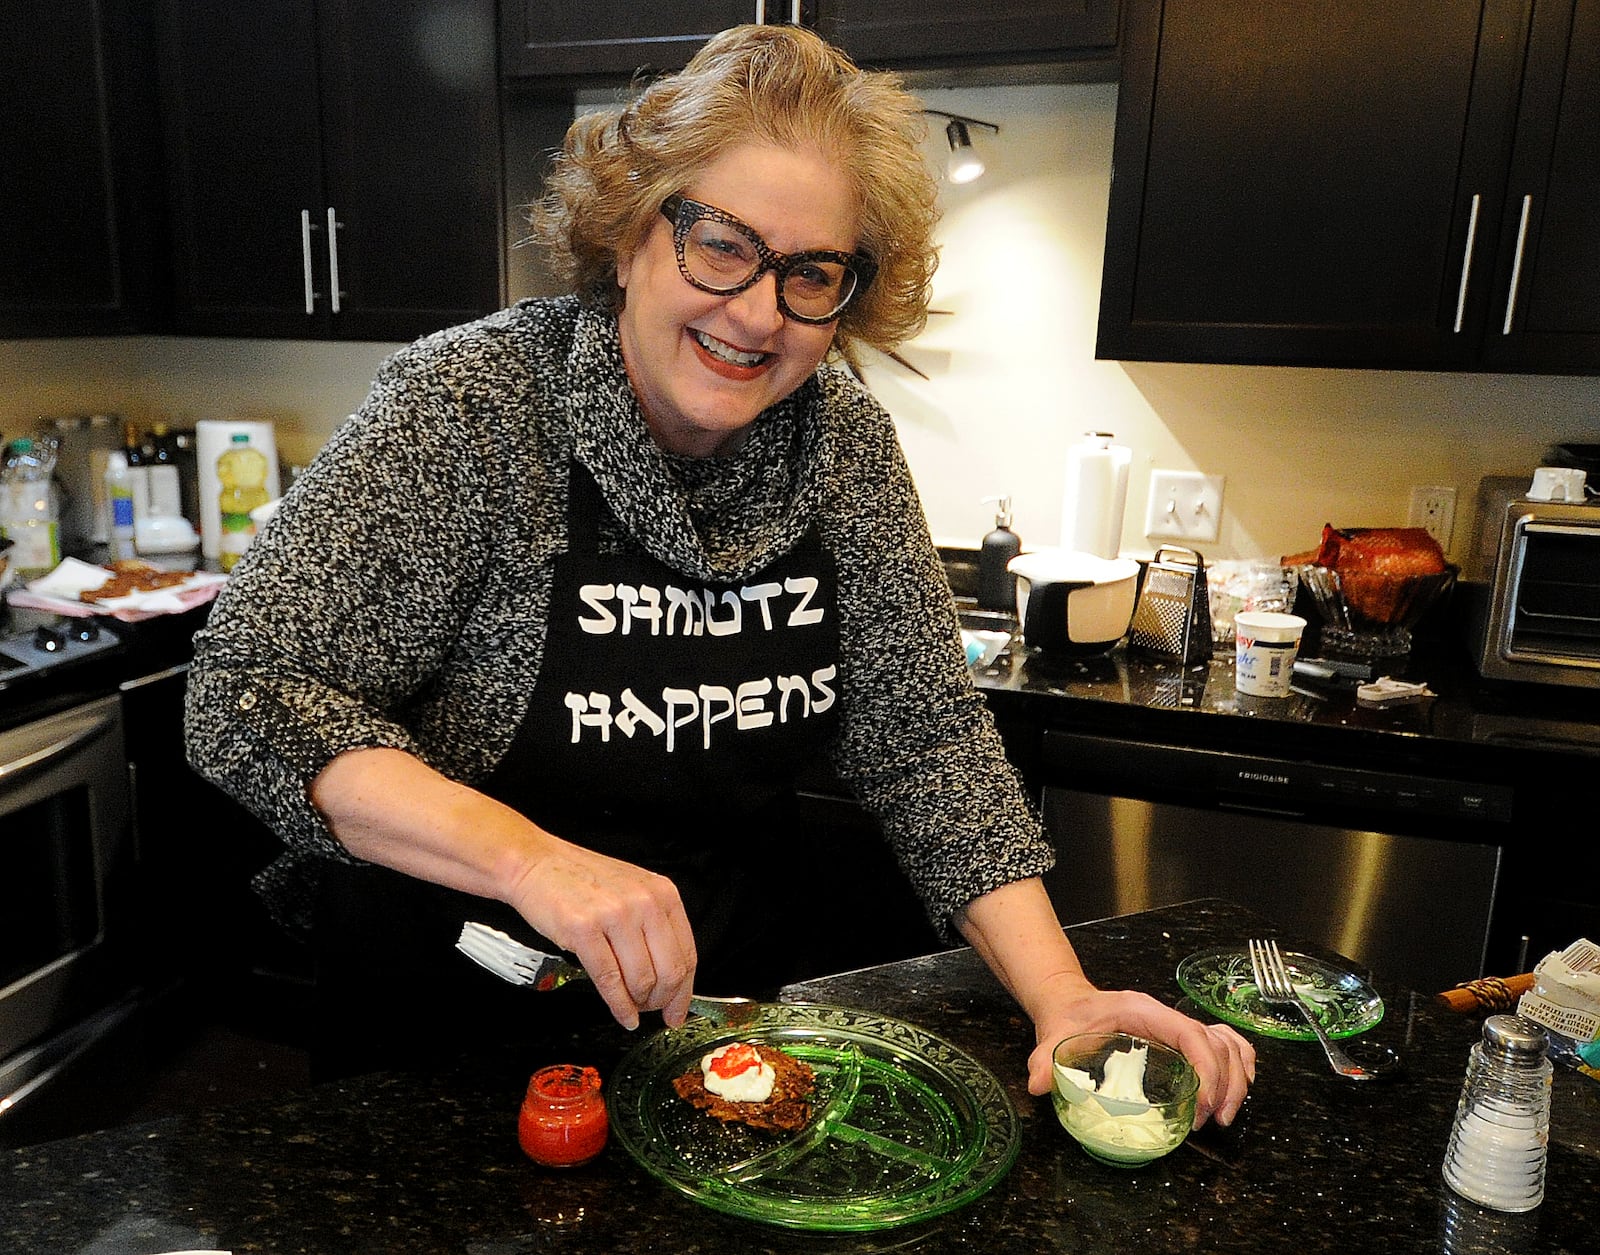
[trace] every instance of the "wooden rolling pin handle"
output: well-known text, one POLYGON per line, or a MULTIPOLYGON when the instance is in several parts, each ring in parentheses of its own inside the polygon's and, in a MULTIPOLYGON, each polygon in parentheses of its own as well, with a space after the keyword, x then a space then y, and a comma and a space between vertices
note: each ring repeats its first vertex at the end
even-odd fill
POLYGON ((1436 995, 1436 1001, 1456 1012, 1470 1012, 1484 1010, 1500 1012, 1513 1010, 1517 998, 1535 985, 1535 975, 1531 972, 1505 978, 1489 977, 1465 983, 1436 995))

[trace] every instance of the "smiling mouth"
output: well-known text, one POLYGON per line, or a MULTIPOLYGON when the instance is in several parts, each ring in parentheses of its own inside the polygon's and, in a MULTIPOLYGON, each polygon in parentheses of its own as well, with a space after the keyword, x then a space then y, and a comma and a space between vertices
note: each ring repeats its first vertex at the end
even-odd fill
POLYGON ((732 366, 744 368, 755 368, 767 362, 773 355, 768 353, 742 351, 701 331, 691 328, 690 333, 697 345, 714 359, 732 366))

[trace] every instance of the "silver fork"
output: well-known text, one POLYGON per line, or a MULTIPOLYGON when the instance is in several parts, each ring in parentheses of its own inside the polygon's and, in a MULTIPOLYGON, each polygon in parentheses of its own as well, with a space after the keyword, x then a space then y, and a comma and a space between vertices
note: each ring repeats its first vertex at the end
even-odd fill
POLYGON ((1296 1008, 1314 1032, 1334 1072, 1354 1081, 1376 1080, 1394 1071, 1399 1065, 1399 1057, 1385 1047, 1377 1047, 1386 1054, 1381 1062, 1370 1065, 1357 1063, 1331 1039, 1322 1025, 1316 1011, 1295 989, 1276 940, 1250 940, 1248 946, 1254 979, 1263 1000, 1268 1003, 1296 1008))
MULTIPOLYGON (((588 979, 588 974, 581 966, 561 956, 548 954, 529 947, 499 930, 477 922, 466 922, 455 947, 490 972, 511 983, 532 986, 539 990, 552 990, 574 980, 588 979)), ((749 998, 692 994, 689 1011, 720 1025, 737 1027, 753 1021, 760 1012, 761 1004, 749 998)))

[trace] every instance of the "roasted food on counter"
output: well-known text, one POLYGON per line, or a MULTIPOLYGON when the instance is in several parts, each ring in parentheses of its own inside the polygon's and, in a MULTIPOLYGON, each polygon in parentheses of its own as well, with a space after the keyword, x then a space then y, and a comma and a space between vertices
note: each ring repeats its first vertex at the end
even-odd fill
POLYGON ((1444 553, 1435 538, 1423 528, 1336 529, 1326 524, 1319 548, 1282 557, 1284 567, 1312 565, 1338 572, 1340 588, 1351 610, 1378 624, 1392 624, 1402 618, 1408 605, 1411 582, 1415 577, 1442 575, 1449 567, 1444 553))

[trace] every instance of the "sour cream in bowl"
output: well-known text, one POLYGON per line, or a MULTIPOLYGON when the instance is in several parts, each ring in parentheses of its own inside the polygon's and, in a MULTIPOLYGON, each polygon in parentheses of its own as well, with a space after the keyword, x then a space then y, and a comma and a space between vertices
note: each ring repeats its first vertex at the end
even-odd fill
POLYGON ((1059 1121, 1092 1158, 1117 1167, 1136 1167, 1170 1153, 1185 1140, 1193 1124, 1199 1081, 1195 1070, 1181 1054, 1162 1045, 1122 1033, 1097 1033, 1072 1036, 1059 1043, 1053 1054, 1052 1103, 1059 1121))

